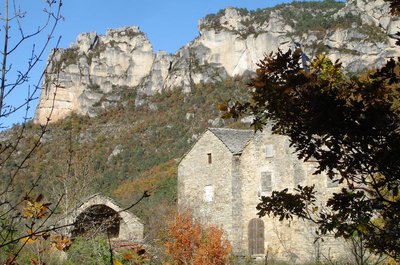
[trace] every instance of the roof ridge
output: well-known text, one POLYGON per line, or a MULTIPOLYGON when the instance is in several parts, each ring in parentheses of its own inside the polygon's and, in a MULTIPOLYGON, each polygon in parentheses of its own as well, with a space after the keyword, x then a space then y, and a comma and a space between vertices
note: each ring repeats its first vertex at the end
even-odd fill
POLYGON ((208 130, 216 136, 228 149, 232 154, 241 154, 243 150, 247 145, 251 138, 252 139, 254 135, 254 131, 252 130, 235 129, 227 128, 208 128, 208 130))
POLYGON ((232 128, 216 127, 210 127, 207 129, 212 130, 229 130, 236 131, 247 132, 251 132, 249 131, 253 132, 253 130, 249 129, 238 129, 232 128))

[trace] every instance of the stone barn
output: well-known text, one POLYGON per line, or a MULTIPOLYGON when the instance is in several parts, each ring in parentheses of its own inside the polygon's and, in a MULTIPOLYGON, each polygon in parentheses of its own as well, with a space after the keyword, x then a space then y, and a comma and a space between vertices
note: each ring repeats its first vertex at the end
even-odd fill
POLYGON ((111 199, 99 194, 95 194, 87 199, 74 211, 63 222, 70 223, 74 223, 66 233, 73 238, 80 236, 91 236, 101 234, 108 236, 114 241, 138 242, 139 243, 143 241, 143 233, 144 227, 138 218, 128 211, 124 210, 111 199))
POLYGON ((261 132, 256 133, 252 130, 241 130, 221 128, 209 128, 198 140, 189 152, 185 154, 178 166, 178 205, 180 210, 188 209, 202 224, 215 224, 222 227, 226 232, 236 254, 243 255, 276 257, 294 262, 314 260, 322 256, 335 258, 343 255, 345 245, 342 241, 327 237, 324 242, 316 241, 315 227, 311 223, 296 219, 289 221, 281 221, 269 217, 258 218, 256 206, 260 201, 261 196, 271 194, 272 190, 281 190, 285 188, 292 190, 299 185, 316 185, 321 205, 328 196, 340 188, 327 177, 313 175, 315 163, 300 161, 289 146, 288 137, 271 134, 270 129, 266 128, 261 132))

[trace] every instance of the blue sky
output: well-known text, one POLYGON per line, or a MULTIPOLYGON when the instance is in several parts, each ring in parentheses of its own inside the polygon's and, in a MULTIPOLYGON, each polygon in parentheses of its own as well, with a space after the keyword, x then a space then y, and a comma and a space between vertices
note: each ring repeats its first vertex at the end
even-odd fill
MULTIPOLYGON (((181 47, 193 39, 198 35, 197 24, 199 20, 208 14, 217 12, 221 9, 228 7, 241 7, 251 10, 273 6, 288 1, 280 0, 174 0, 111 0, 63 0, 62 14, 65 19, 57 27, 55 36, 61 36, 59 47, 66 48, 74 41, 79 33, 95 31, 99 34, 105 33, 106 29, 134 25, 139 26, 142 31, 146 33, 155 51, 162 50, 174 53, 181 47)), ((25 29, 34 29, 42 23, 45 17, 42 11, 45 6, 45 0, 15 0, 20 9, 27 12, 22 22, 25 29)), ((11 73, 15 74, 16 70, 24 70, 34 42, 38 47, 46 36, 45 34, 24 44, 18 52, 9 58, 13 65, 11 73)), ((24 84, 8 101, 15 105, 26 97, 27 84, 24 84)), ((30 82, 31 86, 36 83, 45 64, 45 60, 38 64, 34 72, 30 74, 30 82)), ((22 122, 22 113, 20 112, 1 123, 7 125, 22 122)), ((13 25, 11 42, 17 40, 16 26, 13 25)), ((34 102, 29 111, 29 117, 33 117, 37 102, 34 102)), ((4 36, 0 30, 0 40, 3 44, 4 36)), ((50 48, 45 53, 44 59, 46 59, 50 48)), ((54 47, 54 40, 50 47, 54 47)))
POLYGON ((113 28, 131 25, 138 25, 142 31, 147 34, 155 50, 165 50, 172 53, 198 35, 197 24, 199 19, 210 13, 214 13, 226 7, 243 7, 251 9, 270 7, 283 2, 282 0, 238 0, 234 1, 224 0, 142 0, 115 0, 111 1, 87 0, 67 0, 64 4, 64 10, 65 22, 60 26, 60 31, 63 35, 63 46, 75 40, 76 35, 82 32, 96 31, 98 33, 104 33, 107 28, 113 28))

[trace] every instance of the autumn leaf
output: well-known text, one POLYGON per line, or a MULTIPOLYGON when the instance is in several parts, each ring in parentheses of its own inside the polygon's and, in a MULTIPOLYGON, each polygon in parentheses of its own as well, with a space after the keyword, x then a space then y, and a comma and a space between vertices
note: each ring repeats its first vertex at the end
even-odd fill
POLYGON ((34 236, 28 236, 23 238, 22 237, 21 242, 28 244, 31 244, 35 242, 36 240, 32 237, 34 236))
POLYGON ((35 242, 38 237, 31 228, 27 232, 28 236, 22 238, 21 241, 27 244, 30 244, 35 242))
POLYGON ((228 263, 227 259, 231 251, 231 247, 228 241, 223 234, 223 230, 217 227, 201 227, 199 223, 194 221, 189 213, 184 213, 176 216, 174 221, 169 224, 168 231, 170 238, 165 244, 166 253, 172 264, 185 265, 183 264, 206 265, 223 265, 228 263))
POLYGON ((45 217, 48 212, 50 204, 51 203, 42 203, 40 202, 42 198, 40 195, 35 201, 27 200, 26 203, 25 208, 24 206, 22 216, 27 219, 41 219, 45 217))
POLYGON ((224 112, 228 110, 228 105, 225 103, 221 103, 219 104, 218 104, 217 108, 219 109, 217 110, 223 111, 224 111, 224 112))
POLYGON ((124 265, 119 261, 117 260, 113 260, 113 265, 124 265))
POLYGON ((68 250, 68 249, 71 245, 71 240, 67 237, 63 235, 56 235, 51 238, 51 247, 52 249, 56 249, 60 251, 68 250))
POLYGON ((131 253, 125 253, 122 257, 127 260, 133 260, 134 259, 134 255, 131 253))

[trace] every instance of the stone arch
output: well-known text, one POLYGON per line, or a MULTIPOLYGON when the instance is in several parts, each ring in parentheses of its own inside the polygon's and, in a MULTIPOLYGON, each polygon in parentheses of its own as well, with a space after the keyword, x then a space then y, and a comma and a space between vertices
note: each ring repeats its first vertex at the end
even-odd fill
POLYGON ((73 228, 71 232, 72 239, 78 236, 88 236, 100 234, 105 234, 111 238, 118 238, 120 230, 120 226, 121 218, 118 212, 111 208, 103 204, 97 204, 89 207, 81 213, 76 217, 76 223, 73 228))
POLYGON ((258 218, 254 218, 250 220, 248 227, 248 240, 249 254, 252 255, 264 254, 265 250, 264 243, 264 231, 265 231, 264 227, 264 223, 262 219, 258 218))
POLYGON ((67 232, 69 236, 74 237, 78 235, 84 235, 89 232, 99 232, 108 234, 112 239, 119 240, 124 240, 136 242, 142 242, 143 238, 143 230, 144 226, 136 216, 117 205, 112 199, 98 194, 96 194, 85 200, 85 202, 69 215, 65 221, 74 225, 70 227, 69 231, 67 232), (81 225, 84 223, 88 225, 81 225))

